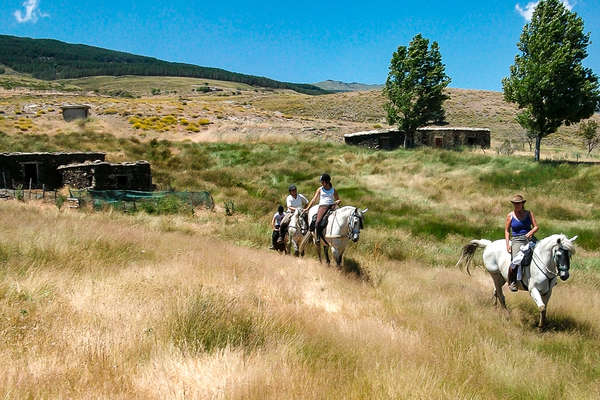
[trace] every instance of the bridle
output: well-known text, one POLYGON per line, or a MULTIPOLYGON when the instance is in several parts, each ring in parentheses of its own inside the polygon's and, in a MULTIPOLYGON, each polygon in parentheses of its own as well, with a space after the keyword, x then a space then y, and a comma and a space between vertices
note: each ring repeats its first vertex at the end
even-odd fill
POLYGON ((556 272, 549 270, 546 266, 540 267, 541 261, 534 251, 532 257, 532 261, 535 266, 545 275, 548 280, 552 280, 559 276, 561 271, 568 273, 570 266, 570 258, 571 256, 569 250, 564 248, 558 244, 555 244, 552 248, 552 255, 551 259, 553 263, 556 268, 556 272))
POLYGON ((359 213, 356 207, 348 222, 348 235, 347 233, 348 238, 356 242, 361 229, 364 227, 363 216, 359 213), (358 230, 356 226, 358 220, 358 230), (353 238, 356 234, 356 240, 353 238))

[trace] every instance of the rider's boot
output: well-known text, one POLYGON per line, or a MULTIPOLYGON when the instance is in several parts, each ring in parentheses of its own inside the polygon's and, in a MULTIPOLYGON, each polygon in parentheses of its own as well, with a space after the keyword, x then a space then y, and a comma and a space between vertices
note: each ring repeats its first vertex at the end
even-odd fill
POLYGON ((516 282, 516 276, 517 272, 516 268, 514 269, 509 266, 507 277, 508 279, 508 287, 510 291, 517 292, 518 288, 516 282))

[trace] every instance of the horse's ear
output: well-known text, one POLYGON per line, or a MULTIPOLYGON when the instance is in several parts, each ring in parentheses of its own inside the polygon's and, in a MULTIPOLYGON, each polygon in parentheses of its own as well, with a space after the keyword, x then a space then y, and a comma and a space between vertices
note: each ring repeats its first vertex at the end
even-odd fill
POLYGON ((558 238, 557 240, 557 244, 559 244, 560 246, 561 242, 561 238, 558 238))
POLYGON ((362 210, 362 214, 365 214, 368 210, 368 208, 364 208, 366 209, 362 210))
POLYGON ((578 237, 578 235, 576 235, 570 239, 569 240, 570 242, 574 242, 578 237))

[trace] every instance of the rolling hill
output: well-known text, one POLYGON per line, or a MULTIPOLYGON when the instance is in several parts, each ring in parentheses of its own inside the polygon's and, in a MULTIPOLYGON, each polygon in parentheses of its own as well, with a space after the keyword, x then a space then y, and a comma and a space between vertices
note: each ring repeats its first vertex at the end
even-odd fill
POLYGON ((32 74, 33 77, 46 80, 62 79, 104 75, 116 76, 127 75, 191 77, 244 83, 254 86, 278 89, 290 89, 301 93, 315 95, 328 93, 327 91, 314 85, 282 82, 263 77, 232 72, 217 68, 205 67, 189 64, 168 62, 159 59, 110 50, 97 47, 79 44, 72 44, 50 39, 34 39, 4 35, 0 35, 0 63, 5 65, 18 72, 32 74))
POLYGON ((339 81, 331 80, 327 80, 321 82, 313 83, 313 85, 321 88, 328 91, 335 92, 345 92, 362 91, 377 90, 382 89, 385 85, 370 84, 366 84, 354 82, 350 83, 339 81))

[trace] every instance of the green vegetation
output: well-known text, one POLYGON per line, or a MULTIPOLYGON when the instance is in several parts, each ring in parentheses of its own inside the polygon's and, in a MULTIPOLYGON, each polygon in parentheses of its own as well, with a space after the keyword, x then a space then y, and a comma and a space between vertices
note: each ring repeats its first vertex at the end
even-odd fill
POLYGON ((318 184, 317 177, 324 171, 331 172, 344 204, 369 208, 366 227, 371 231, 357 245, 366 253, 375 249, 387 258, 397 259, 416 258, 427 264, 451 263, 459 247, 467 240, 477 237, 502 238, 503 218, 509 207, 505 200, 516 192, 524 192, 541 222, 540 236, 558 232, 580 235, 579 245, 592 251, 600 237, 600 216, 591 205, 600 200, 600 171, 593 165, 550 162, 535 163, 522 157, 500 157, 477 153, 422 149, 411 151, 378 152, 360 148, 321 142, 261 143, 197 143, 162 140, 141 141, 135 138, 117 138, 111 135, 83 132, 50 136, 38 135, 0 136, 0 146, 18 151, 101 150, 129 160, 144 159, 152 163, 154 181, 160 189, 193 190, 209 190, 219 206, 234 200, 236 214, 249 217, 247 224, 228 224, 220 229, 221 236, 255 246, 263 246, 269 229, 268 220, 276 205, 282 202, 289 183, 295 183, 303 193, 310 194, 318 184), (436 248, 433 254, 427 249, 436 248))
POLYGON ((582 62, 587 56, 587 48, 590 42, 590 35, 583 32, 584 22, 575 12, 569 11, 560 0, 542 0, 536 6, 531 22, 524 26, 518 46, 521 53, 515 57, 515 63, 510 70, 510 76, 503 80, 505 99, 518 104, 523 111, 518 114, 517 121, 530 135, 535 137, 535 160, 539 162, 541 139, 554 132, 563 124, 570 124, 592 116, 600 105, 600 90, 597 77, 590 69, 583 66, 582 62))
POLYGON ((598 123, 594 120, 582 121, 579 126, 578 133, 587 149, 589 155, 600 143, 600 135, 598 131, 598 123))
POLYGON ((445 91, 451 79, 446 75, 438 44, 435 40, 429 47, 429 40, 418 34, 412 39, 408 47, 400 46, 393 54, 390 64, 390 69, 383 93, 388 97, 389 101, 385 106, 389 125, 397 123, 400 130, 405 133, 405 148, 414 147, 414 135, 417 129, 433 122, 438 123, 444 121, 444 110, 441 105, 449 97, 445 91))
POLYGON ((0 62, 18 72, 32 74, 35 78, 50 80, 105 75, 117 76, 126 75, 161 76, 193 77, 238 82, 254 86, 282 89, 290 89, 301 93, 312 94, 324 94, 329 92, 312 85, 281 82, 267 78, 231 72, 216 68, 203 67, 189 64, 167 62, 150 57, 146 57, 84 45, 69 44, 55 40, 43 39, 34 39, 10 36, 0 34, 0 62))

